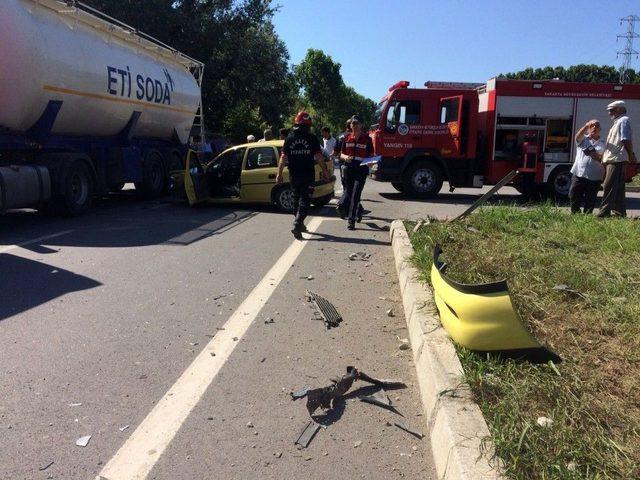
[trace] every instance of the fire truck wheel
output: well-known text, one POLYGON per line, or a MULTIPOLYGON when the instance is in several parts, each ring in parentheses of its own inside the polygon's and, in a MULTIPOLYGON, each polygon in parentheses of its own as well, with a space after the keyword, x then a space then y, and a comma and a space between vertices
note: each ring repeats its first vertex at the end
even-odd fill
POLYGON ((429 198, 437 195, 441 188, 443 183, 443 176, 440 168, 434 161, 418 161, 411 164, 405 171, 403 175, 403 192, 410 196, 421 198, 429 198))
POLYGON ((404 184, 401 182, 392 182, 392 186, 399 192, 403 192, 404 190, 404 184))
POLYGON ((565 200, 568 198, 571 181, 572 176, 569 169, 561 167, 555 169, 552 173, 548 181, 548 189, 553 198, 557 200, 565 200))

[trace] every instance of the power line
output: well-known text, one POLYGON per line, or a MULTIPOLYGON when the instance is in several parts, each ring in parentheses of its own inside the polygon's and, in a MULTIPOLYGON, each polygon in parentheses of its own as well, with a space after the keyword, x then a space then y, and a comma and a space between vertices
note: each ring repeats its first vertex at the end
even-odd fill
POLYGON ((631 64, 631 58, 635 55, 638 59, 639 52, 633 48, 634 39, 640 37, 635 31, 635 23, 640 21, 640 17, 636 15, 630 15, 620 19, 620 24, 627 21, 627 33, 624 35, 617 35, 617 39, 621 38, 626 39, 626 44, 624 49, 617 52, 617 56, 622 55, 624 59, 624 63, 620 71, 620 83, 626 83, 627 72, 630 68, 631 64))

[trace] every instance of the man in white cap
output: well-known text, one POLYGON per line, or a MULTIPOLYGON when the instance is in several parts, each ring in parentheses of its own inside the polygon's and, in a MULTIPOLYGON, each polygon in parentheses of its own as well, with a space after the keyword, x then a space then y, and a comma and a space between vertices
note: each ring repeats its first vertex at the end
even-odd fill
POLYGON ((625 173, 628 162, 636 163, 636 159, 632 143, 632 135, 630 121, 626 114, 626 106, 624 101, 619 100, 611 103, 607 106, 607 111, 613 123, 607 137, 605 149, 602 158, 602 163, 606 168, 606 172, 603 187, 604 191, 602 203, 598 217, 619 216, 626 217, 625 192, 625 173))

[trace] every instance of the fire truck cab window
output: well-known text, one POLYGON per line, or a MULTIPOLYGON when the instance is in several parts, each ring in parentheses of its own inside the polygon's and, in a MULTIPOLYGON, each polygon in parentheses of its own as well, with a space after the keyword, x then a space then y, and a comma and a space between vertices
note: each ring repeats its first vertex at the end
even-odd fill
POLYGON ((389 106, 387 111, 386 126, 386 130, 390 132, 394 132, 399 124, 403 124, 412 125, 420 123, 420 115, 421 103, 418 101, 412 101, 409 100, 405 101, 397 101, 389 106))
POLYGON ((440 120, 441 124, 446 124, 452 122, 458 121, 459 100, 457 97, 452 99, 444 100, 441 104, 440 120))

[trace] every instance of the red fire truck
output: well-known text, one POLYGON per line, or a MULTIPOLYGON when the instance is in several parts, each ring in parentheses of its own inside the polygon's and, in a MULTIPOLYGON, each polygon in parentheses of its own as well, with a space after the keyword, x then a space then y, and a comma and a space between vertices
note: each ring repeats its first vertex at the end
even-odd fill
MULTIPOLYGON (((409 88, 409 82, 401 81, 392 86, 379 104, 376 113, 376 122, 370 131, 376 154, 383 158, 371 170, 372 179, 391 182, 397 190, 412 196, 431 197, 440 191, 443 181, 448 181, 451 190, 457 187, 479 187, 496 183, 510 171, 517 169, 519 173, 512 184, 521 192, 530 194, 546 192, 558 197, 567 197, 571 177, 570 170, 575 154, 574 133, 590 119, 598 119, 602 125, 602 135, 606 136, 611 121, 607 116, 606 105, 616 99, 625 100, 629 117, 638 124, 633 137, 635 149, 640 145, 640 85, 578 83, 559 81, 525 81, 494 78, 484 84, 444 82, 426 82, 424 88, 409 88)), ((628 165, 627 180, 636 173, 636 165, 628 165)))

